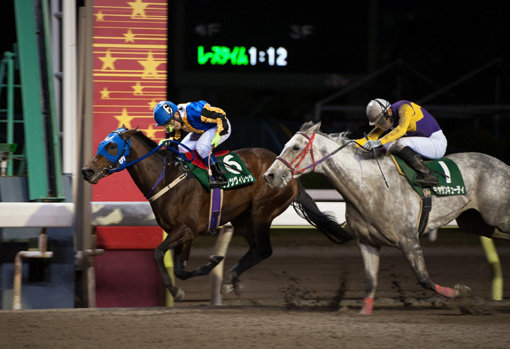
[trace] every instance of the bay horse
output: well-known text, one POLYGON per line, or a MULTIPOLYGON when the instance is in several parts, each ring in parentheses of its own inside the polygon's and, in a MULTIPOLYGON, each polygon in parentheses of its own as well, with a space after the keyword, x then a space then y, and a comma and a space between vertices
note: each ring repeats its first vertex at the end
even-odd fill
MULTIPOLYGON (((360 314, 372 315, 379 263, 379 251, 382 246, 392 246, 400 249, 409 263, 420 285, 437 293, 450 298, 470 293, 468 286, 458 285, 453 288, 438 285, 432 281, 428 273, 420 244, 417 224, 421 209, 421 199, 404 177, 399 174, 390 156, 377 156, 356 145, 354 140, 347 139, 347 133, 327 134, 320 132, 320 123, 307 122, 285 145, 281 153, 263 176, 271 188, 284 188, 301 175, 314 171, 327 177, 330 183, 345 198, 347 227, 355 236, 361 251, 365 270, 365 297, 360 314), (386 187, 386 177, 390 187, 386 187)), ((457 164, 464 179, 467 194, 455 196, 432 196, 432 208, 424 234, 447 224, 455 218, 461 231, 474 233, 491 238, 510 239, 510 167, 498 159, 485 154, 465 152, 446 156, 457 164)))
MULTIPOLYGON (((95 155, 81 170, 84 180, 95 185, 100 179, 120 170, 126 169, 141 192, 148 197, 147 193, 156 193, 150 203, 157 222, 168 235, 154 251, 154 259, 162 276, 163 282, 177 301, 184 297, 183 291, 175 286, 164 264, 163 258, 167 250, 173 249, 174 275, 182 280, 207 274, 224 258, 220 256, 211 256, 208 263, 190 271, 185 270, 190 253, 192 243, 199 233, 207 233, 209 221, 210 194, 194 176, 184 180, 188 173, 183 166, 184 157, 174 149, 163 149, 137 129, 127 129, 121 128, 112 132, 101 142, 95 155), (163 189, 173 185, 166 193, 163 189)), ((330 215, 321 212, 299 181, 293 180, 286 188, 276 189, 267 187, 263 178, 263 174, 275 159, 277 154, 262 148, 244 148, 236 151, 256 181, 250 185, 224 190, 220 226, 230 221, 235 231, 241 234, 247 241, 249 248, 247 252, 231 269, 224 283, 223 290, 239 292, 240 274, 272 255, 270 229, 272 221, 292 204, 298 213, 319 229, 332 241, 341 242, 351 237, 330 215)))

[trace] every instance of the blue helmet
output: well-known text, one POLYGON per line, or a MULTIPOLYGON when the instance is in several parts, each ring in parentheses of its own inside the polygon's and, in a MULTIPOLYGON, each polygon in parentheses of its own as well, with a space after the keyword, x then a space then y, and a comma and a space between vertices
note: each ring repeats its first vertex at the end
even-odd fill
POLYGON ((169 101, 160 101, 156 106, 153 113, 155 121, 156 121, 158 126, 162 126, 166 124, 167 122, 171 120, 177 110, 177 105, 169 101))

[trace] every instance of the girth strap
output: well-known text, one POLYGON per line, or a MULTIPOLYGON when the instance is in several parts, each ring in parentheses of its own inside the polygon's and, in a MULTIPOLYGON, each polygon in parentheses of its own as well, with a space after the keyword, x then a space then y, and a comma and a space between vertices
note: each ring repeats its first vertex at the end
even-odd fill
POLYGON ((423 233, 425 228, 428 222, 429 214, 431 210, 432 207, 431 192, 429 188, 423 188, 423 192, 422 203, 420 218, 418 224, 418 232, 420 237, 423 233))

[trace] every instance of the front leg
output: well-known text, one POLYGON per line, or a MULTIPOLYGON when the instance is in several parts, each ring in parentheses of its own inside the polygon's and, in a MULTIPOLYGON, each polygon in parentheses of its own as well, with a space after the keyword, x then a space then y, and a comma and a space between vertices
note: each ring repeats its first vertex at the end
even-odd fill
POLYGON ((365 244, 361 242, 358 242, 362 255, 364 263, 365 275, 365 296, 363 300, 363 304, 360 313, 362 315, 372 315, 373 303, 377 286, 378 278, 377 278, 379 266, 380 258, 379 252, 380 248, 374 246, 365 244))
POLYGON ((400 245, 401 249, 409 263, 420 285, 424 288, 432 290, 439 294, 452 299, 460 294, 466 294, 470 291, 469 287, 461 285, 457 285, 456 289, 440 285, 433 282, 430 277, 426 267, 425 261, 421 247, 418 241, 406 241, 400 245))
MULTIPOLYGON (((164 262, 164 257, 167 251, 174 248, 174 259, 177 253, 181 257, 182 252, 187 250, 182 246, 190 245, 193 238, 191 230, 183 226, 183 228, 175 230, 167 230, 167 236, 164 240, 154 251, 154 260, 162 277, 163 282, 165 286, 176 300, 181 300, 184 296, 183 291, 176 287, 175 286, 173 280, 170 276, 164 262)), ((185 258, 187 260, 186 252, 184 252, 185 258)), ((179 268, 176 264, 173 268, 179 268)), ((188 253, 189 256, 189 249, 187 249, 188 253)))

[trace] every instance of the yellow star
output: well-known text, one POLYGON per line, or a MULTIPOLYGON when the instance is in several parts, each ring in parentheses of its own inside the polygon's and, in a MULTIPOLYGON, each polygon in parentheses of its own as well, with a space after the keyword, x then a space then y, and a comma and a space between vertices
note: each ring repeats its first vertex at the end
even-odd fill
POLYGON ((148 128, 146 129, 142 129, 148 138, 153 139, 155 138, 155 135, 156 133, 162 131, 159 129, 154 129, 154 128, 153 124, 149 124, 148 128))
POLYGON ((124 40, 125 43, 132 42, 133 44, 135 40, 135 34, 132 33, 131 29, 127 29, 129 30, 125 33, 123 35, 125 39, 124 40))
POLYGON ((109 93, 110 95, 110 91, 105 87, 104 86, 103 90, 100 91, 101 97, 101 99, 108 99, 110 98, 109 93))
POLYGON ((145 9, 149 4, 143 3, 142 0, 136 0, 133 2, 128 2, 128 6, 132 7, 133 11, 131 14, 131 18, 146 18, 145 9))
POLYGON ((139 83, 141 82, 135 82, 137 83, 133 86, 131 86, 133 90, 133 95, 135 96, 139 96, 143 95, 143 89, 144 87, 139 83))
POLYGON ((104 21, 104 13, 103 15, 102 11, 97 11, 99 12, 95 14, 96 18, 97 21, 100 22, 104 21))
POLYGON ((124 126, 124 127, 129 129, 132 128, 131 124, 131 120, 135 118, 128 115, 127 110, 126 108, 123 108, 121 115, 115 115, 114 118, 116 118, 119 122, 118 127, 120 127, 124 126))
POLYGON ((164 62, 160 61, 160 62, 155 61, 153 56, 152 51, 149 51, 147 58, 145 61, 138 61, 144 68, 144 70, 142 74, 142 78, 148 78, 152 77, 156 78, 158 74, 157 73, 157 67, 162 63, 164 62))
POLYGON ((110 69, 115 70, 114 63, 117 59, 112 57, 109 50, 107 50, 105 56, 103 57, 98 57, 103 63, 103 64, 101 69, 103 70, 110 69))
POLYGON ((152 112, 156 106, 158 102, 154 99, 153 99, 148 103, 149 106, 149 108, 152 112))

